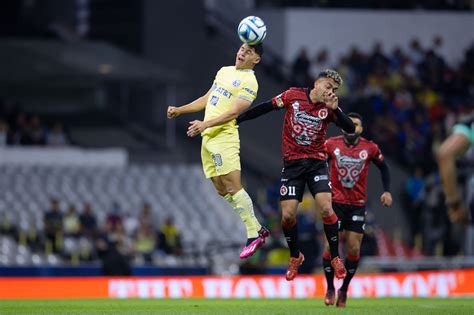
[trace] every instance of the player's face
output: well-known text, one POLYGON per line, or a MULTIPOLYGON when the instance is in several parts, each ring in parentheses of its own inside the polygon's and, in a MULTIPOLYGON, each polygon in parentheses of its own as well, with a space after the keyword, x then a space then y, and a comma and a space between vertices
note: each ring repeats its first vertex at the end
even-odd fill
POLYGON ((260 62, 260 56, 255 52, 254 48, 246 44, 243 44, 238 51, 236 57, 235 65, 237 69, 251 69, 257 64, 260 62))
POLYGON ((344 131, 343 130, 343 134, 346 140, 351 143, 357 140, 357 139, 361 134, 363 130, 363 128, 362 123, 360 119, 354 117, 350 117, 355 126, 355 132, 351 134, 347 133, 344 131))
POLYGON ((316 80, 314 84, 314 88, 312 92, 315 94, 317 103, 318 102, 324 102, 325 99, 332 93, 336 94, 337 90, 339 86, 332 78, 320 78, 316 80))

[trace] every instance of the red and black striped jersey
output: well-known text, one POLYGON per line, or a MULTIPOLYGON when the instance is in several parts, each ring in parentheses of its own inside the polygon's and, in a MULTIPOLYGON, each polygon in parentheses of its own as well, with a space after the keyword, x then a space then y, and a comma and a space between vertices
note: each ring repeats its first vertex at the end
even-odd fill
POLYGON ((324 103, 313 103, 310 98, 308 88, 290 88, 290 89, 273 98, 272 103, 276 109, 286 108, 286 110, 282 132, 282 152, 284 161, 300 159, 313 158, 323 160, 327 159, 325 141, 326 133, 329 123, 334 122, 336 118, 332 110, 328 109, 324 103))
POLYGON ((367 179, 370 160, 377 164, 384 162, 384 157, 377 144, 362 137, 359 137, 358 141, 355 145, 347 144, 344 140, 343 136, 329 138, 326 142, 327 151, 329 156, 330 174, 333 195, 332 200, 337 203, 361 206, 365 206, 367 199, 367 179))

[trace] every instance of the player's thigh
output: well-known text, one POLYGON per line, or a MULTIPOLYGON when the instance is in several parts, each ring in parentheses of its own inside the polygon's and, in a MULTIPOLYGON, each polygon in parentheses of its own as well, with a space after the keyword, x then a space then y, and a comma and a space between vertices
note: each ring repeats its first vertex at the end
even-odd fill
POLYGON ((212 157, 214 161, 216 172, 218 176, 226 175, 234 171, 241 171, 240 156, 240 143, 239 139, 238 134, 226 134, 217 137, 211 141, 207 147, 210 152, 212 153, 212 157))
POLYGON ((296 160, 294 161, 285 161, 281 176, 280 193, 280 201, 295 200, 301 203, 305 188, 305 168, 302 160, 296 160))
POLYGON ((355 232, 351 231, 347 231, 345 232, 346 236, 346 242, 347 252, 352 255, 359 255, 360 251, 360 249, 364 234, 362 233, 355 232))
MULTIPOLYGON (((209 142, 210 138, 206 136, 205 135, 202 139, 201 152, 201 158, 203 170, 206 177, 207 178, 213 178, 218 176, 218 174, 216 170, 216 165, 214 159, 214 153, 208 148, 211 146, 209 142)), ((215 186, 217 190, 217 186, 215 185, 215 186)))
POLYGON ((363 234, 365 229, 365 224, 366 210, 364 206, 346 205, 345 215, 343 219, 343 229, 346 231, 363 234))
POLYGON ((239 170, 234 170, 227 174, 219 176, 220 179, 227 193, 234 194, 241 190, 242 186, 241 185, 241 171, 239 170))
POLYGON ((280 203, 282 211, 282 220, 287 221, 291 221, 296 218, 297 211, 299 203, 299 201, 295 199, 290 199, 286 200, 281 200, 280 203))
POLYGON ((330 182, 328 165, 326 161, 315 159, 308 159, 307 170, 305 174, 305 178, 309 189, 313 196, 319 193, 331 193, 332 191, 330 182))

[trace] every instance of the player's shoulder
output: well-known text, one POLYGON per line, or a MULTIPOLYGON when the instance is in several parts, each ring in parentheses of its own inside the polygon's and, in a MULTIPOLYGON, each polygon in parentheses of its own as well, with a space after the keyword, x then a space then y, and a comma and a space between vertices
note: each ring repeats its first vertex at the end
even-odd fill
POLYGON ((344 140, 342 135, 338 136, 336 136, 328 138, 326 142, 327 143, 331 144, 335 144, 343 142, 344 140))
POLYGON ((365 138, 361 136, 359 139, 360 143, 364 145, 365 147, 374 148, 378 148, 378 145, 373 141, 365 138))

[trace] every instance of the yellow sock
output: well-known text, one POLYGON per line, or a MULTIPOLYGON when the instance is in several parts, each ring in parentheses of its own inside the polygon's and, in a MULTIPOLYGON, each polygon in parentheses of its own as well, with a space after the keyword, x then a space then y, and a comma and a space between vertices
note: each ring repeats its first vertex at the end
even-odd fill
POLYGON ((258 237, 258 231, 260 230, 261 226, 254 214, 253 204, 251 199, 247 192, 243 188, 232 196, 232 200, 231 205, 233 206, 234 210, 240 217, 242 221, 245 225, 247 230, 247 238, 254 238, 258 237))

